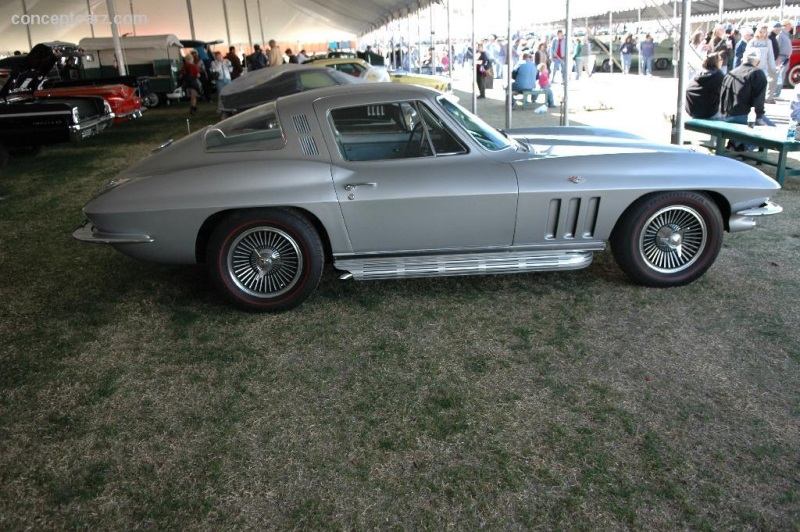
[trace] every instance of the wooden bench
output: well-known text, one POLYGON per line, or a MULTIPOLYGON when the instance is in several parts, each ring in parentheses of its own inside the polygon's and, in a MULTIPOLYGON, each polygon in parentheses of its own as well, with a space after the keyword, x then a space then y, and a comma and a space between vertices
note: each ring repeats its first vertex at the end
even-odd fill
POLYGON ((777 167, 776 176, 777 182, 782 185, 785 177, 800 175, 800 169, 791 169, 786 166, 788 153, 800 151, 800 140, 796 141, 787 139, 787 132, 785 127, 756 126, 752 128, 746 125, 714 120, 696 119, 690 119, 685 122, 685 130, 708 134, 716 138, 714 149, 716 155, 753 160, 759 163, 777 167), (741 152, 727 149, 727 140, 753 145, 758 148, 758 152, 741 152), (775 163, 767 157, 767 150, 778 151, 778 159, 775 163))
POLYGON ((519 101, 521 101, 523 111, 524 110, 531 106, 535 106, 537 103, 536 101, 539 95, 545 95, 545 91, 542 89, 531 89, 533 90, 513 91, 511 95, 515 105, 519 101))

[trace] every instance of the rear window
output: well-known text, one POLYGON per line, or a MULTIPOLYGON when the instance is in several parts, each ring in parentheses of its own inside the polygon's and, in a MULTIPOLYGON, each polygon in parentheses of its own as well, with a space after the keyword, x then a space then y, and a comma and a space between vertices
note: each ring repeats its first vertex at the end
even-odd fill
POLYGON ((218 123, 207 130, 204 136, 204 143, 206 151, 215 152, 277 150, 285 146, 285 140, 282 129, 278 120, 274 103, 269 103, 255 108, 218 123))
POLYGON ((305 90, 327 87, 337 85, 337 83, 328 73, 316 71, 314 72, 304 72, 299 75, 301 87, 305 90))

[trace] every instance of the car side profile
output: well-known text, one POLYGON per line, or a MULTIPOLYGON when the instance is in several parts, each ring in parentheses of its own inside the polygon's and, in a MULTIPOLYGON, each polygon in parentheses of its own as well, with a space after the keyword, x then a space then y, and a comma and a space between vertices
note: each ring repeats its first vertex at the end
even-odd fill
POLYGON ((367 280, 583 269, 610 243, 616 261, 634 282, 653 287, 680 286, 694 281, 711 267, 721 249, 723 233, 753 229, 758 217, 782 212, 769 198, 781 187, 760 171, 735 160, 692 152, 682 147, 656 144, 623 132, 581 127, 536 128, 499 132, 438 91, 415 86, 375 84, 325 88, 284 97, 211 126, 161 148, 117 176, 83 208, 85 221, 73 234, 77 240, 107 244, 136 259, 183 264, 205 263, 216 286, 231 302, 250 310, 285 310, 299 305, 316 290, 326 261, 341 271, 341 279, 367 280))

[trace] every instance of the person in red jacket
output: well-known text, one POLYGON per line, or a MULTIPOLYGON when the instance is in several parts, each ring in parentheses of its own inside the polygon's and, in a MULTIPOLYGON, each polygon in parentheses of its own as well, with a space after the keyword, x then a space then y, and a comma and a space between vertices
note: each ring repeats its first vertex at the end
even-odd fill
POLYGON ((197 98, 200 94, 201 88, 199 79, 200 75, 200 71, 198 66, 194 62, 192 54, 187 54, 184 61, 184 64, 179 73, 179 79, 184 92, 189 96, 190 102, 190 114, 194 115, 197 111, 197 98))

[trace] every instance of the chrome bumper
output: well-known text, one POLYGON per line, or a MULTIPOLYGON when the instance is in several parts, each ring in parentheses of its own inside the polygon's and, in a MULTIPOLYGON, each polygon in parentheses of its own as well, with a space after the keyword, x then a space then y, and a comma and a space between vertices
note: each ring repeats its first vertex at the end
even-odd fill
POLYGON ((70 141, 78 141, 98 134, 105 130, 105 128, 113 122, 115 116, 112 112, 111 114, 99 117, 79 124, 73 125, 69 127, 69 133, 70 141))
POLYGON ((149 243, 154 242, 153 238, 147 235, 120 234, 116 233, 106 233, 99 231, 86 219, 72 234, 74 239, 84 242, 110 244, 126 244, 149 243))
POLYGON ((756 223, 756 217, 782 213, 783 209, 781 206, 771 201, 767 201, 759 207, 750 208, 739 211, 730 217, 729 224, 729 230, 731 233, 749 230, 755 227, 756 223))

